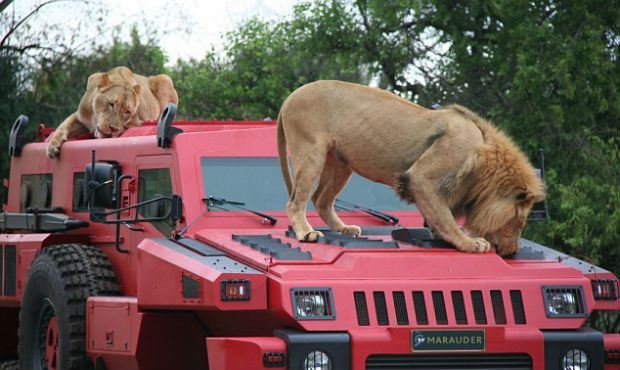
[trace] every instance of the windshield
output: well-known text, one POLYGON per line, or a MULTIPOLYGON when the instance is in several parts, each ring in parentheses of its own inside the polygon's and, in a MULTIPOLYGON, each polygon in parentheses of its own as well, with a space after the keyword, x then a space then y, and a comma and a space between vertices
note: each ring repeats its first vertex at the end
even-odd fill
MULTIPOLYGON (((288 196, 281 172, 278 159, 274 157, 201 157, 201 163, 205 197, 211 196, 228 200, 245 202, 247 207, 258 210, 271 211, 278 211, 285 210, 288 196)), ((337 198, 366 207, 378 210, 412 210, 416 208, 412 205, 408 205, 399 200, 391 188, 385 185, 373 182, 354 174, 350 181, 337 198)), ((308 210, 314 210, 312 202, 308 202, 308 210)))

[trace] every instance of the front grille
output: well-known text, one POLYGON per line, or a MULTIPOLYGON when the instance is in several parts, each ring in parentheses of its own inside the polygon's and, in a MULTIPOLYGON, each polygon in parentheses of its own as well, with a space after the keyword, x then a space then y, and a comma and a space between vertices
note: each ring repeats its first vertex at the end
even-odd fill
POLYGON ((506 324, 506 318, 504 305, 503 300, 502 292, 498 290, 491 290, 491 298, 494 314, 495 321, 497 325, 502 325, 506 324))
POLYGON ((444 325, 448 325, 448 319, 444 299, 443 292, 439 291, 432 291, 432 297, 436 320, 437 324, 444 325))
POLYGON ((373 294, 375 305, 377 321, 378 325, 389 325, 389 321, 384 293, 382 292, 375 291, 373 294))
POLYGON ((471 296, 474 312, 475 319, 477 324, 482 325, 487 325, 486 311, 484 306, 484 302, 481 290, 476 290, 471 292, 471 296))
MULTIPOLYGON (((468 311, 473 313, 473 317, 477 325, 487 325, 491 324, 502 325, 510 324, 523 325, 527 324, 526 313, 521 290, 511 290, 506 293, 506 301, 509 297, 511 302, 505 301, 503 291, 497 290, 486 291, 476 290, 469 291, 457 290, 446 291, 436 290, 429 292, 431 296, 425 297, 425 291, 411 291, 411 296, 408 296, 409 292, 399 291, 386 292, 380 291, 373 291, 372 296, 378 325, 386 326, 390 325, 389 320, 390 315, 389 311, 393 310, 393 317, 396 317, 396 325, 407 326, 411 324, 420 326, 432 324, 441 325, 465 325, 472 324, 468 318, 468 311), (513 316, 508 318, 506 314, 505 304, 511 304, 513 316), (487 308, 492 309, 493 313, 493 319, 487 319, 487 308), (392 302, 386 301, 386 294, 391 294, 392 302), (432 302, 427 303, 425 298, 430 298, 432 302)), ((372 303, 366 301, 366 292, 358 291, 353 293, 358 326, 370 326, 368 305, 372 303)))
POLYGON ((406 304, 404 294, 402 291, 393 291, 393 297, 396 313, 397 321, 398 325, 408 325, 409 323, 406 304))
POLYGON ((513 310, 514 318, 516 324, 526 324, 526 321, 521 292, 517 290, 511 290, 510 293, 511 301, 513 310))
POLYGON ((354 292, 354 298, 357 316, 358 324, 360 326, 368 326, 370 325, 368 313, 368 308, 366 300, 365 292, 354 292))
POLYGON ((366 370, 379 369, 383 370, 412 369, 431 369, 440 370, 451 369, 455 370, 466 369, 490 369, 519 370, 532 369, 532 359, 527 353, 495 353, 473 354, 443 354, 377 354, 368 356, 366 360, 366 370))
POLYGON ((462 291, 451 291, 455 315, 455 319, 458 324, 465 325, 467 324, 467 320, 464 302, 463 295, 462 291))
POLYGON ((428 325, 428 318, 426 309, 426 305, 424 295, 422 291, 413 291, 412 293, 414 305, 416 320, 418 325, 428 325))

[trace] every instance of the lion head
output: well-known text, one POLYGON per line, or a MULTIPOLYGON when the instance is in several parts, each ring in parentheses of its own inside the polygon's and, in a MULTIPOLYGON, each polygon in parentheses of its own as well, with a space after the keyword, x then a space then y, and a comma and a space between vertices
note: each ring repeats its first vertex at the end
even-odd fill
POLYGON ((97 88, 93 101, 93 121, 96 125, 95 130, 95 136, 100 137, 117 137, 128 128, 137 124, 137 113, 142 92, 142 88, 135 79, 132 72, 128 69, 123 67, 117 67, 109 72, 100 76, 98 81, 97 88))
POLYGON ((543 182, 536 174, 533 167, 525 156, 507 136, 497 130, 492 136, 490 142, 478 148, 477 161, 477 168, 474 172, 475 184, 466 212, 465 228, 472 234, 484 238, 493 244, 499 254, 506 255, 516 252, 519 248, 519 239, 533 204, 544 199, 545 193, 543 182))

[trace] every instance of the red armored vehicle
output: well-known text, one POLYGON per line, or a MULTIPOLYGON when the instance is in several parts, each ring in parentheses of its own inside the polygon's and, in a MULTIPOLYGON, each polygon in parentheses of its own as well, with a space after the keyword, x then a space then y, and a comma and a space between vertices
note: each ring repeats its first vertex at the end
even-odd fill
MULTIPOLYGON (((21 369, 398 369, 619 369, 620 334, 601 333, 583 325, 595 310, 620 310, 618 278, 604 269, 524 239, 519 252, 504 259, 495 253, 473 254, 459 252, 444 241, 432 239, 419 213, 395 199, 390 188, 354 177, 336 204, 344 221, 362 226, 363 236, 356 238, 327 231, 319 243, 299 243, 289 229, 285 209, 287 196, 277 160, 275 122, 173 122, 175 106, 168 106, 159 121, 129 129, 120 138, 71 140, 64 143, 58 159, 47 159, 44 142, 51 130, 40 128, 37 142, 28 143, 23 134, 26 117, 20 117, 12 129, 10 142, 11 166, 7 201, 0 219, 0 361, 18 359, 21 369)), ((310 208, 309 221, 321 230, 322 221, 310 208)))

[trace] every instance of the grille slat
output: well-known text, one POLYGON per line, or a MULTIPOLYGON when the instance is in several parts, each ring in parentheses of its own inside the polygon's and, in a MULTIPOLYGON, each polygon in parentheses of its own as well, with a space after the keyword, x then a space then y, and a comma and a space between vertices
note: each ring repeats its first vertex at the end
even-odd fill
POLYGON ((466 312, 463 295, 462 291, 453 291, 451 292, 453 304, 454 307, 455 319, 457 323, 463 325, 468 323, 467 320, 466 312))
POLYGON ((506 320, 505 309, 503 301, 502 292, 498 290, 491 290, 491 299, 494 312, 495 323, 499 325, 506 325, 506 320))
POLYGON ((482 292, 478 290, 474 290, 476 291, 471 291, 471 296, 474 312, 475 319, 477 324, 482 325, 487 325, 487 319, 482 292))
POLYGON ((437 324, 442 325, 448 325, 448 320, 443 293, 442 291, 432 291, 432 297, 435 315, 436 320, 437 324))
POLYGON ((514 316, 515 324, 519 324, 521 325, 526 324, 526 320, 525 315, 521 293, 519 290, 511 290, 510 293, 511 302, 514 316))
POLYGON ((377 321, 378 325, 384 326, 389 325, 389 320, 387 311, 387 307, 385 299, 385 295, 384 292, 375 291, 373 294, 375 305, 377 321))
POLYGON ((368 326, 370 325, 368 313, 368 309, 366 299, 365 292, 354 292, 354 298, 356 310, 357 315, 358 325, 363 326, 368 326))
POLYGON ((409 325, 409 321, 408 317, 406 304, 404 294, 402 291, 393 291, 393 297, 396 314, 397 320, 398 325, 409 325))
POLYGON ((366 369, 370 370, 379 369, 386 370, 409 369, 433 369, 438 370, 453 369, 457 370, 466 369, 506 369, 523 370, 532 369, 532 359, 527 353, 496 353, 474 354, 451 354, 443 353, 441 354, 426 354, 394 355, 390 354, 386 355, 371 355, 366 358, 366 369))
POLYGON ((412 294, 413 299, 417 325, 427 325, 429 324, 427 315, 426 306, 424 295, 422 291, 413 291, 412 294))

